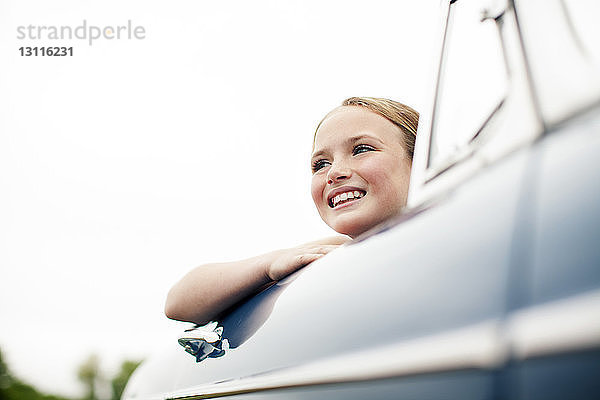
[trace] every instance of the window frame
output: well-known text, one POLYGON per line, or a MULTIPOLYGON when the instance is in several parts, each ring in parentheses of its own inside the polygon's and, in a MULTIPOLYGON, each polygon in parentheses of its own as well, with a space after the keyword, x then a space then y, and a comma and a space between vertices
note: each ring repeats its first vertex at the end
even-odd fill
POLYGON ((528 143, 533 142, 543 131, 543 125, 537 109, 530 77, 513 2, 509 0, 489 0, 481 4, 484 18, 493 18, 498 26, 503 57, 508 78, 507 86, 504 97, 486 119, 467 144, 442 162, 429 166, 430 150, 436 115, 435 109, 439 100, 440 87, 446 53, 449 25, 450 7, 461 0, 440 0, 440 28, 434 62, 437 67, 429 89, 431 94, 430 100, 421 113, 416 141, 407 205, 407 211, 422 209, 444 197, 461 183, 484 167, 528 143), (513 120, 518 120, 520 124, 514 125, 513 120))
MULTIPOLYGON (((447 13, 443 47, 441 53, 435 98, 433 106, 433 115, 430 129, 429 148, 427 157, 428 181, 452 167, 456 163, 469 156, 473 151, 476 146, 477 139, 485 129, 487 124, 503 105, 507 95, 508 83, 508 68, 506 64, 505 54, 499 32, 496 32, 500 47, 498 48, 503 61, 504 87, 503 94, 499 100, 495 102, 494 107, 474 131, 471 131, 471 135, 466 143, 461 143, 461 147, 455 152, 448 154, 439 156, 434 164, 432 161, 435 146, 436 136, 443 134, 443 129, 439 130, 438 117, 441 102, 443 98, 444 83, 448 80, 448 76, 446 76, 447 62, 449 58, 449 49, 453 42, 453 30, 457 27, 455 19, 453 5, 459 0, 454 0, 450 2, 447 13)), ((493 23, 496 30, 500 29, 497 22, 488 20, 495 20, 493 11, 491 15, 483 15, 479 23, 493 23)), ((451 75, 450 79, 454 79, 451 75)))

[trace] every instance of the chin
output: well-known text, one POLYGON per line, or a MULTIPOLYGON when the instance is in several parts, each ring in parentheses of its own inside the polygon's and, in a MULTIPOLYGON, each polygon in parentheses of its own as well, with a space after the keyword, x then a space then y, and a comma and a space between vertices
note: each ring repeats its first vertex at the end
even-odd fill
POLYGON ((340 216, 327 223, 334 230, 339 233, 347 235, 354 238, 374 227, 387 220, 395 216, 400 212, 397 210, 391 210, 386 213, 382 213, 366 215, 353 215, 351 214, 340 216))
POLYGON ((336 232, 347 235, 353 238, 365 232, 372 227, 376 225, 371 223, 367 224, 360 221, 354 218, 344 218, 344 220, 340 220, 336 221, 332 224, 329 224, 336 232))

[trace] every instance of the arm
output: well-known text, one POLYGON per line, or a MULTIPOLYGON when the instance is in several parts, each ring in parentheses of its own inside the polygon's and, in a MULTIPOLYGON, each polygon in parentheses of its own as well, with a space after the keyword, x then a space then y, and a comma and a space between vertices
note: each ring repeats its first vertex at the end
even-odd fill
POLYGON ((239 301, 255 293, 321 257, 342 244, 348 242, 348 238, 341 236, 336 236, 308 243, 292 248, 279 250, 248 259, 233 262, 209 264, 198 267, 189 272, 169 291, 165 307, 165 313, 169 318, 193 322, 208 322, 239 301))

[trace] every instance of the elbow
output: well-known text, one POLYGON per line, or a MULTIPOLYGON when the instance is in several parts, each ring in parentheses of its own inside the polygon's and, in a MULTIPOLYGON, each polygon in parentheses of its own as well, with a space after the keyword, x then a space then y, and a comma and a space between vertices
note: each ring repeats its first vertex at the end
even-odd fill
POLYGON ((168 293, 164 308, 165 316, 170 319, 186 322, 192 322, 200 325, 211 321, 202 314, 198 312, 203 309, 199 306, 193 304, 188 296, 177 289, 177 287, 173 287, 168 293))
POLYGON ((165 304, 164 309, 165 316, 173 320, 188 321, 185 314, 185 309, 175 293, 173 293, 173 289, 171 289, 168 294, 165 304))
POLYGON ((170 319, 177 319, 177 314, 176 310, 173 306, 169 301, 168 298, 165 304, 164 311, 165 316, 170 319))

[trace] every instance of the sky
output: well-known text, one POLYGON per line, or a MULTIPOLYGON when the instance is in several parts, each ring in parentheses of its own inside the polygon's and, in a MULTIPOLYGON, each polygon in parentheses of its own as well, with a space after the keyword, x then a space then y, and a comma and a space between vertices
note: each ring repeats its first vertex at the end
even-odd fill
POLYGON ((76 378, 77 367, 92 353, 98 354, 107 375, 115 372, 123 359, 141 359, 188 326, 165 318, 162 309, 168 288, 190 269, 201 264, 243 258, 334 234, 320 219, 310 198, 310 156, 313 131, 322 117, 348 96, 389 97, 421 110, 429 102, 439 18, 438 1, 356 1, 163 1, 0 0, 0 348, 13 373, 44 391, 75 397, 84 393, 76 378), (81 29, 87 38, 51 38, 47 27, 37 39, 36 27, 84 26, 110 29, 108 35, 120 26, 142 27, 140 37, 89 40, 94 31, 81 29), (22 56, 19 47, 72 46, 72 57, 22 56), (19 27, 34 26, 33 37, 19 38, 19 27))

